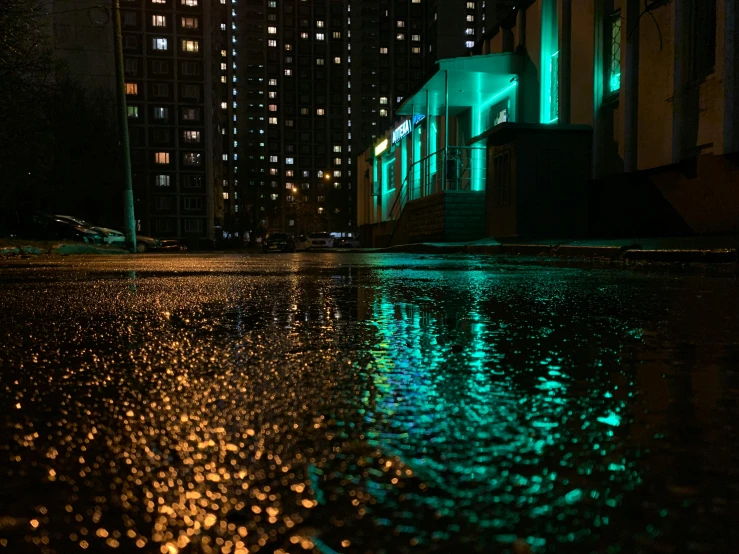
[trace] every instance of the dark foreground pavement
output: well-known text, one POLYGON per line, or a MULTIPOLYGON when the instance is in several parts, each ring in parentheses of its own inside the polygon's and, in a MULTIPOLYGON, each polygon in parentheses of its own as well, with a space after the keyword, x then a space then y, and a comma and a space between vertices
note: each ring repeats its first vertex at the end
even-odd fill
POLYGON ((349 552, 520 552, 529 548, 538 553, 736 552, 739 541, 739 303, 734 275, 501 265, 488 256, 322 254, 197 256, 161 255, 45 259, 0 268, 0 541, 9 552, 349 552))

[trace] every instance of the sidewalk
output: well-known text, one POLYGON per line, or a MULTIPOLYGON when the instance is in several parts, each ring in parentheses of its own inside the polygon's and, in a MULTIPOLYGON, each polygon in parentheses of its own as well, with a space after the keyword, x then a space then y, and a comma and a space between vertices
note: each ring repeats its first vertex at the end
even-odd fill
POLYGON ((665 237, 663 238, 558 240, 554 239, 534 240, 488 238, 475 241, 454 243, 422 243, 403 245, 373 250, 377 252, 390 252, 444 254, 450 253, 553 258, 572 258, 620 262, 710 263, 736 263, 739 244, 739 237, 665 237))

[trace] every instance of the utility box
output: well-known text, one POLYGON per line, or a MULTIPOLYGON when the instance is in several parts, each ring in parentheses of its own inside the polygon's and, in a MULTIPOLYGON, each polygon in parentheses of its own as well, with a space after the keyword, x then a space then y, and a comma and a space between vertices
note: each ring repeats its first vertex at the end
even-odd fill
POLYGON ((569 238, 586 236, 588 231, 588 185, 590 176, 592 128, 581 125, 555 125, 504 123, 495 127, 479 138, 487 137, 486 192, 486 235, 493 237, 569 238))

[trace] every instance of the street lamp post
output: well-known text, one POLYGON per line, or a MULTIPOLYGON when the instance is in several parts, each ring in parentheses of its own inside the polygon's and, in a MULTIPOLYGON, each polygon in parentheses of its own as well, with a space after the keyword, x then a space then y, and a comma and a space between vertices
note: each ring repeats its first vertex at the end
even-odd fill
POLYGON ((124 186, 123 197, 123 206, 124 218, 123 225, 127 246, 133 254, 137 251, 136 236, 136 225, 134 213, 134 204, 132 182, 128 125, 128 117, 126 103, 126 88, 125 84, 123 62, 120 0, 112 0, 114 16, 113 26, 114 32, 114 51, 116 79, 117 106, 119 126, 119 141, 123 151, 124 186))

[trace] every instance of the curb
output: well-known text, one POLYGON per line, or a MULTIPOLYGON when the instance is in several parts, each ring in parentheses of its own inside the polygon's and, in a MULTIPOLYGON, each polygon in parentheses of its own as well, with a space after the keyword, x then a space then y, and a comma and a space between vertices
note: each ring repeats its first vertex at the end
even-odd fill
POLYGON ((686 249, 644 250, 637 243, 623 246, 583 246, 561 245, 518 244, 482 245, 439 245, 423 243, 396 246, 374 250, 375 252, 392 253, 437 254, 472 254, 496 256, 514 256, 559 259, 593 260, 624 263, 684 263, 729 264, 738 262, 737 249, 712 249, 708 250, 686 249))
POLYGON ((116 254, 124 254, 128 252, 118 248, 93 245, 81 243, 60 243, 47 247, 41 247, 32 245, 10 246, 0 247, 0 258, 6 259, 21 256, 25 257, 47 255, 62 255, 60 256, 83 254, 103 254, 107 255, 116 254))

